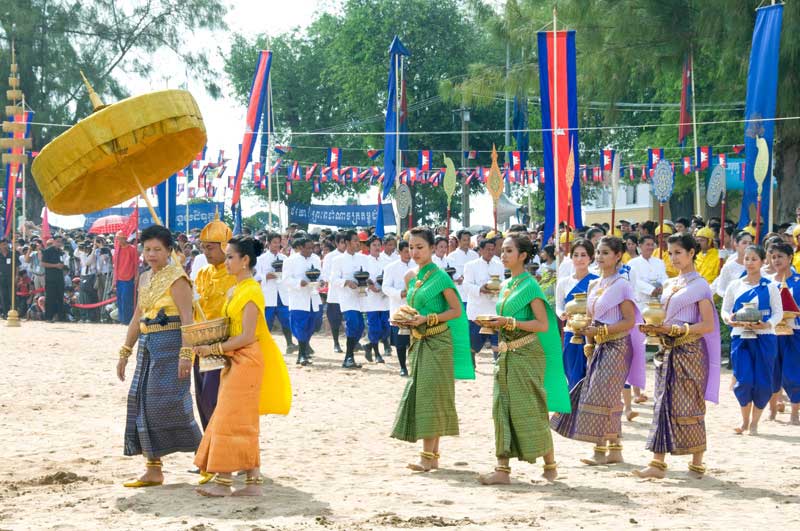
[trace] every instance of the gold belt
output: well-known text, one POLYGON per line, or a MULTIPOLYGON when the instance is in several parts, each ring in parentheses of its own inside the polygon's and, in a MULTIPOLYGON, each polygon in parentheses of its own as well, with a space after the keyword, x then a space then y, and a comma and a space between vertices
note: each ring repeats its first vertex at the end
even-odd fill
POLYGON ((442 323, 432 327, 427 328, 424 333, 418 331, 417 328, 412 328, 411 331, 412 337, 415 339, 423 339, 421 338, 437 335, 443 332, 448 329, 447 323, 442 323))
POLYGON ((143 322, 141 322, 139 327, 140 333, 145 334, 157 333, 158 332, 174 330, 180 330, 181 326, 181 321, 174 321, 168 323, 164 325, 155 324, 147 325, 143 322))
POLYGON ((504 353, 508 351, 513 351, 518 349, 533 342, 536 338, 536 333, 529 333, 515 340, 511 341, 500 341, 498 345, 500 353, 504 353))
POLYGON ((663 341, 665 342, 666 346, 672 347, 676 347, 695 342, 699 340, 701 336, 694 334, 690 334, 685 336, 680 336, 673 338, 665 337, 663 341))
POLYGON ((611 334, 603 337, 595 335, 594 341, 595 339, 595 344, 599 345, 607 342, 616 340, 621 339, 627 336, 629 334, 626 332, 620 332, 615 334, 611 334))

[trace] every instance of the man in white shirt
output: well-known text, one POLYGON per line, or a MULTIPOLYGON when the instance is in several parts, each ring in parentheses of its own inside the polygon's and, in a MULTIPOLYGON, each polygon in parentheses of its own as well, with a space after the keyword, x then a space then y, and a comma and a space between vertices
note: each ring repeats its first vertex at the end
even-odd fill
POLYGON ((434 242, 434 254, 432 257, 432 262, 434 263, 442 269, 445 269, 447 266, 447 261, 448 241, 446 237, 442 236, 436 236, 434 242))
MULTIPOLYGON (((80 278, 79 301, 81 304, 90 305, 98 302, 97 293, 95 288, 95 284, 97 271, 97 255, 99 255, 99 248, 95 254, 90 243, 84 242, 74 253, 80 264, 80 278)), ((95 309, 80 309, 80 322, 85 323, 99 320, 99 312, 95 309)))
POLYGON ((639 242, 640 255, 630 260, 627 265, 635 279, 634 288, 637 305, 641 311, 646 307, 649 299, 661 295, 663 283, 667 280, 667 276, 664 262, 653 255, 656 247, 654 236, 649 235, 642 235, 639 242))
MULTIPOLYGON (((390 314, 395 312, 401 306, 406 304, 406 290, 405 275, 412 269, 417 267, 411 258, 408 241, 401 240, 398 245, 399 260, 394 261, 385 267, 382 287, 382 291, 387 295, 389 300, 390 314)), ((410 335, 400 335, 398 327, 392 325, 391 330, 392 343, 397 351, 398 361, 401 367, 400 376, 408 376, 406 364, 406 355, 410 340, 410 335)))
POLYGON ((368 361, 372 361, 372 353, 377 363, 385 363, 379 351, 379 343, 384 342, 384 354, 389 355, 389 348, 388 341, 390 336, 389 319, 389 302, 387 297, 382 291, 381 286, 377 281, 378 277, 383 277, 384 268, 389 259, 381 253, 382 241, 378 236, 372 235, 368 240, 369 255, 365 256, 366 266, 364 270, 369 272, 367 294, 363 303, 363 309, 366 313, 367 321, 367 334, 369 342, 366 346, 366 356, 368 361))
POLYGON ((471 350, 474 364, 476 355, 489 340, 495 359, 498 355, 498 334, 480 334, 480 326, 473 320, 479 315, 496 315, 497 295, 486 289, 486 285, 492 275, 498 275, 502 281, 504 273, 504 266, 495 255, 495 239, 484 239, 479 244, 480 258, 469 262, 464 267, 464 279, 463 286, 466 293, 466 311, 469 322, 471 350))
POLYGON ((313 268, 320 271, 320 262, 319 257, 313 254, 314 242, 304 237, 293 239, 293 248, 297 251, 284 261, 282 282, 288 289, 288 293, 291 331, 299 344, 297 364, 305 366, 310 364, 309 342, 314 329, 321 303, 320 297, 316 289, 311 288, 306 273, 313 268))
POLYGON ((323 287, 327 286, 328 289, 326 301, 326 314, 333 338, 335 353, 343 353, 339 341, 340 332, 342 321, 342 315, 339 302, 339 289, 330 282, 330 277, 333 263, 337 257, 345 253, 348 245, 347 238, 343 232, 338 232, 335 236, 336 249, 328 253, 323 260, 321 279, 323 287))
POLYGON ((282 273, 276 273, 273 263, 279 260, 285 262, 286 257, 281 252, 281 234, 270 232, 266 236, 267 250, 258 257, 255 270, 255 278, 260 282, 265 301, 265 319, 269 330, 273 331, 274 320, 277 315, 287 346, 286 353, 291 353, 297 348, 292 341, 292 337, 289 306, 285 305, 289 298, 288 287, 282 283, 282 273))
POLYGON ((457 235, 458 243, 458 248, 447 256, 447 263, 456 270, 453 276, 454 281, 462 302, 466 300, 467 294, 466 290, 463 285, 464 277, 464 267, 467 263, 479 258, 478 254, 470 248, 472 235, 466 228, 458 231, 457 235))
POLYGON ((356 369, 362 367, 354 361, 354 351, 364 332, 365 326, 362 312, 363 296, 360 295, 354 274, 366 266, 365 255, 360 253, 361 245, 358 234, 353 230, 347 230, 344 235, 347 242, 347 251, 333 261, 330 277, 330 284, 338 290, 338 298, 345 325, 346 345, 345 358, 342 367, 348 369, 356 369))
POLYGON ((397 246, 397 241, 395 237, 391 235, 387 235, 383 241, 383 250, 381 253, 381 257, 386 264, 388 264, 398 259, 399 256, 396 250, 397 246))

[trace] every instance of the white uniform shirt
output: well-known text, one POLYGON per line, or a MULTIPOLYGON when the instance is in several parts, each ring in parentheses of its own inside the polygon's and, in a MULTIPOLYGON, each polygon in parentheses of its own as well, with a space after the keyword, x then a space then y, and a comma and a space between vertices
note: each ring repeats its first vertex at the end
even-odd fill
POLYGON ((318 256, 313 254, 306 259, 301 253, 295 253, 284 260, 283 270, 281 284, 287 289, 288 295, 288 301, 285 301, 290 310, 311 311, 313 312, 318 310, 321 304, 321 299, 316 290, 312 289, 310 285, 301 286, 301 281, 305 280, 307 282, 306 272, 313 267, 319 270, 321 264, 318 256))
POLYGON ((497 296, 480 293, 480 288, 489 281, 491 275, 498 275, 502 282, 504 274, 504 266, 497 257, 492 257, 490 261, 488 262, 482 258, 468 262, 464 267, 464 281, 462 285, 467 293, 466 303, 467 302, 466 312, 468 320, 474 320, 477 315, 496 315, 497 296))
MULTIPOLYGON (((267 279, 267 274, 276 272, 271 264, 279 258, 283 261, 287 258, 281 254, 273 254, 270 250, 265 250, 257 259, 254 278, 260 282, 265 301, 265 307, 276 307, 279 292, 280 293, 283 304, 287 304, 288 294, 288 289, 281 286, 281 282, 277 279, 267 279)), ((283 278, 283 274, 281 274, 281 279, 283 278)))
POLYGON ((407 303, 405 298, 401 297, 402 291, 406 290, 405 277, 408 272, 417 267, 413 259, 406 263, 401 260, 397 260, 385 266, 382 290, 388 297, 389 301, 389 309, 392 314, 401 306, 407 303))
POLYGON ((338 303, 338 295, 339 291, 335 286, 330 283, 330 275, 335 258, 343 254, 337 249, 335 249, 328 253, 322 261, 322 266, 320 279, 328 283, 327 303, 338 303))
POLYGON ((361 269, 368 270, 368 266, 366 262, 366 256, 359 252, 351 255, 349 252, 345 252, 333 261, 330 284, 338 289, 338 299, 340 306, 342 312, 349 311, 363 311, 363 306, 365 297, 360 294, 358 289, 352 289, 345 286, 345 282, 349 280, 355 282, 354 273, 361 269))
MULTIPOLYGON (((730 283, 725 293, 722 304, 721 310, 722 318, 728 320, 733 312, 733 308, 735 301, 739 296, 755 287, 744 282, 745 278, 737 278, 730 283)), ((783 319, 783 314, 782 303, 777 283, 771 281, 768 286, 770 298, 771 316, 768 322, 772 327, 762 330, 753 330, 758 334, 774 334, 774 327, 783 319)), ((734 327, 731 332, 731 336, 741 336, 742 327, 734 327)), ((754 296, 749 302, 758 302, 758 297, 754 296)))
POLYGON ((557 278, 568 277, 574 274, 574 267, 570 256, 565 256, 559 265, 558 269, 557 278))
MULTIPOLYGON (((382 291, 378 292, 373 292, 368 286, 367 293, 362 306, 364 312, 388 311, 390 307, 388 297, 382 291)), ((376 281, 377 277, 384 274, 384 270, 390 259, 381 254, 378 258, 366 254, 364 262, 368 265, 363 269, 369 272, 370 276, 369 279, 378 286, 376 281)))
POLYGON ((447 255, 441 258, 434 254, 432 257, 432 262, 442 269, 444 270, 448 265, 447 259, 447 255))
POLYGON ((649 260, 640 255, 630 260, 627 264, 636 277, 634 288, 637 304, 641 310, 646 306, 654 289, 659 286, 663 286, 667 279, 664 261, 652 255, 649 260))
POLYGON ((733 280, 740 278, 745 271, 745 266, 739 263, 734 259, 725 262, 718 277, 712 282, 711 287, 714 292, 721 297, 724 297, 728 287, 733 280))
POLYGON ((190 276, 192 281, 195 281, 200 270, 208 264, 207 259, 203 253, 200 253, 193 259, 191 267, 191 272, 190 276))
MULTIPOLYGON (((447 256, 446 262, 456 270, 452 279, 457 280, 463 276, 464 272, 464 267, 467 263, 479 258, 478 253, 471 249, 470 249, 465 252, 458 248, 447 256)), ((455 284, 463 302, 467 299, 467 291, 463 284, 455 284)))
POLYGON ((397 260, 399 260, 399 253, 396 249, 392 254, 388 254, 384 251, 383 250, 380 254, 380 258, 385 262, 383 263, 387 264, 391 263, 397 260))

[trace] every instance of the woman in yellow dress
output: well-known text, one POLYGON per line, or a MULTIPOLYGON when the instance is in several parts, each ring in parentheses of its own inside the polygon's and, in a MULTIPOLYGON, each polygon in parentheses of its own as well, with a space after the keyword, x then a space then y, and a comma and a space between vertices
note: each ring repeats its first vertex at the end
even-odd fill
POLYGON ((180 327, 192 323, 192 290, 190 282, 181 264, 169 261, 173 243, 170 231, 163 226, 153 225, 143 231, 141 236, 144 260, 152 268, 141 276, 137 307, 128 327, 125 343, 120 350, 116 373, 122 382, 125 378, 125 370, 134 345, 138 339, 137 363, 128 395, 124 450, 125 455, 143 455, 146 459, 146 472, 137 480, 129 482, 123 486, 135 488, 161 485, 163 481, 161 457, 176 452, 195 452, 202 435, 194 419, 190 390, 191 348, 183 345, 180 327))
POLYGON ((259 434, 259 414, 288 414, 291 402, 291 388, 285 363, 267 328, 264 316, 265 301, 259 282, 253 279, 252 272, 263 249, 261 242, 250 237, 236 236, 229 241, 226 250, 226 265, 228 272, 236 277, 237 282, 223 310, 223 316, 230 318, 230 338, 223 342, 195 347, 195 353, 200 356, 223 355, 228 358, 228 363, 221 373, 218 402, 198 448, 194 463, 201 470, 216 474, 211 483, 196 489, 199 494, 213 497, 234 496, 261 496, 259 434), (245 487, 232 492, 233 472, 246 471, 245 487))

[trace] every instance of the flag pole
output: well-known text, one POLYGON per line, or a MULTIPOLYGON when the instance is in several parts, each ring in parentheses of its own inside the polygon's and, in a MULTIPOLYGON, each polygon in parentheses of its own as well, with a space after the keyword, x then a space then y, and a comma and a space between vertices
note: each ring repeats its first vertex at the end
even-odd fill
MULTIPOLYGON (((270 150, 272 124, 271 107, 272 100, 271 81, 271 71, 267 81, 267 107, 266 111, 267 115, 265 118, 267 121, 267 140, 266 166, 265 170, 268 183, 268 213, 269 215, 268 224, 269 229, 273 227, 272 198, 272 183, 271 160, 271 148, 270 150)), ((262 143, 264 140, 262 137, 262 143)))
MULTIPOLYGON (((557 74, 558 70, 557 35, 557 9, 554 4, 553 13, 553 70, 554 74, 553 79, 553 115, 552 132, 554 175, 554 188, 555 202, 554 206, 555 218, 555 228, 554 243, 557 249, 559 249, 559 234, 560 230, 559 207, 559 167, 557 143, 558 127, 558 78, 557 74)), ((556 270, 557 272, 560 264, 560 253, 556 253, 556 270)))
POLYGON ((190 211, 190 207, 189 200, 190 202, 189 191, 189 186, 188 173, 186 176, 185 192, 186 196, 185 219, 185 232, 188 239, 189 233, 190 211))
MULTIPOLYGON (((401 159, 400 138, 400 110, 402 66, 402 59, 399 53, 395 55, 395 137, 396 135, 395 144, 395 188, 399 186, 400 170, 402 163, 401 159)), ((411 213, 409 209, 409 214, 408 229, 411 229, 411 213)))
MULTIPOLYGON (((23 164, 21 168, 22 180, 22 225, 21 229, 23 238, 27 238, 26 227, 27 216, 26 215, 26 166, 23 164)), ((23 92, 22 97, 22 115, 25 120, 27 114, 25 110, 25 96, 23 92)), ((12 301, 16 299, 16 286, 12 285, 14 296, 12 296, 12 301)), ((26 152, 23 144, 22 153, 26 152)), ((27 130, 27 118, 25 122, 27 130)), ((23 139, 25 138, 25 134, 23 132, 23 139)))
MULTIPOLYGON (((698 157, 697 152, 698 145, 697 138, 697 123, 696 116, 695 93, 694 71, 693 48, 690 52, 690 72, 691 82, 692 114, 693 138, 695 157, 698 157)), ((700 181, 699 172, 700 160, 695 160, 695 211, 696 215, 701 216, 701 204, 700 181)))

